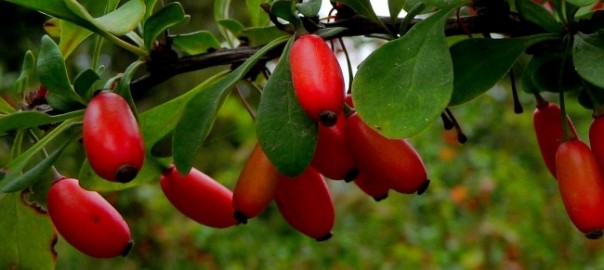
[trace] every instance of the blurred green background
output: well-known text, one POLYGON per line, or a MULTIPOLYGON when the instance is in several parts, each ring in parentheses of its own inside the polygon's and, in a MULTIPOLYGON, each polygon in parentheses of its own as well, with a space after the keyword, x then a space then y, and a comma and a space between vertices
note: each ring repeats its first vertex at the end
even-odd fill
MULTIPOLYGON (((443 130, 440 120, 411 140, 424 159, 432 182, 427 192, 422 196, 391 193, 385 201, 377 202, 364 194, 353 184, 340 181, 329 181, 336 210, 336 221, 333 238, 325 242, 317 242, 295 231, 286 224, 273 204, 261 215, 245 225, 219 230, 199 225, 179 213, 170 205, 161 192, 158 181, 126 190, 104 194, 125 217, 131 228, 136 245, 128 257, 105 260, 93 259, 77 251, 60 239, 56 248, 59 253, 57 269, 604 269, 603 240, 587 240, 571 223, 564 210, 555 181, 541 160, 532 127, 532 112, 535 106, 534 97, 525 93, 519 93, 525 112, 514 115, 509 80, 506 80, 485 95, 470 103, 452 109, 469 139, 465 145, 457 144, 455 132, 443 130)), ((236 96, 232 95, 220 112, 219 117, 196 162, 196 166, 231 189, 255 141, 254 124, 236 96)), ((37 51, 45 16, 1 1, 0 13, 11 25, 0 29, 0 87, 7 88, 17 75, 25 50, 37 51)), ((180 75, 148 91, 138 104, 140 112, 184 92, 222 68, 221 67, 180 75)), ((193 20, 188 26, 174 32, 203 29, 217 32, 211 13, 211 1, 181 1, 193 20)), ((134 59, 115 47, 105 46, 103 60, 109 76, 121 71, 134 59)), ((586 139, 592 112, 580 107, 571 92, 569 96, 568 109, 581 138, 586 139)), ((77 175, 82 149, 73 146, 64 156, 58 166, 65 175, 77 175)), ((69 61, 74 72, 86 64, 90 44, 85 43, 69 61)), ((234 17, 246 23, 245 12, 236 12, 245 1, 232 1, 234 17)), ((359 50, 355 45, 360 40, 374 42, 368 38, 346 39, 350 51, 359 50)), ((0 153, 10 149, 7 141, 0 139, 0 153)), ((545 94, 546 98, 557 102, 557 96, 545 94)))

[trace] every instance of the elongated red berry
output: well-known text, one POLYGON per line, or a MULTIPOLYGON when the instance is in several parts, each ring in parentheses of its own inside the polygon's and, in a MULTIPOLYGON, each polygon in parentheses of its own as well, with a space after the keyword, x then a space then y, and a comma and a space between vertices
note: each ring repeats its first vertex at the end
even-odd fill
POLYGON ((591 125, 590 123, 589 136, 589 140, 592 152, 598 164, 600 170, 604 173, 604 116, 600 115, 593 118, 591 125))
POLYGON ((290 54, 290 62, 292 77, 292 83, 301 106, 309 116, 326 126, 332 126, 337 120, 337 116, 343 111, 344 96, 345 92, 343 75, 337 59, 331 50, 322 38, 314 34, 307 34, 301 36, 293 43, 290 54))
MULTIPOLYGON (((533 124, 536 137, 542 158, 551 174, 555 177, 556 175, 556 163, 555 161, 556 151, 558 147, 562 142, 564 137, 561 112, 559 107, 555 104, 543 100, 539 102, 533 114, 533 124)), ((575 129, 569 117, 568 122, 571 131, 574 137, 577 137, 575 129)))
POLYGON ((322 176, 315 169, 309 168, 299 176, 292 178, 281 176, 275 194, 275 200, 278 208, 283 217, 292 227, 306 235, 319 241, 328 240, 332 235, 331 231, 335 221, 335 211, 329 190, 322 176))
POLYGON ((86 109, 83 122, 83 138, 84 146, 88 160, 93 170, 101 177, 111 181, 128 182, 135 178, 142 166, 144 161, 145 155, 144 145, 142 136, 136 120, 127 102, 119 95, 109 91, 101 91, 90 101, 86 109))
POLYGON ((160 182, 163 193, 175 208, 188 217, 203 225, 218 228, 225 228, 235 225, 237 222, 233 216, 234 211, 232 197, 232 192, 224 186, 204 173, 194 168, 185 176, 179 174, 175 167, 171 166, 170 168, 163 172, 160 182))
POLYGON ((364 172, 364 171, 360 171, 354 182, 364 193, 372 197, 376 201, 380 201, 388 197, 388 195, 390 188, 383 180, 376 178, 371 175, 364 172))
POLYGON ((273 200, 275 189, 278 183, 278 172, 263 151, 261 147, 257 144, 254 148, 242 170, 239 176, 233 192, 233 197, 234 217, 241 223, 246 223, 247 219, 255 217, 263 211, 273 200))
POLYGON ((588 238, 592 239, 601 238, 604 227, 604 180, 599 169, 596 161, 592 153, 587 145, 578 139, 573 139, 563 142, 558 148, 556 154, 556 163, 558 184, 561 195, 566 211, 574 225, 588 238))
POLYGON ((313 168, 314 168, 326 177, 335 180, 343 180, 349 181, 354 180, 358 172, 355 162, 348 148, 345 136, 345 118, 343 114, 338 117, 340 118, 334 126, 328 127, 320 125, 319 127, 318 140, 315 152, 311 164, 313 168))
POLYGON ((67 242, 80 251, 90 256, 101 258, 108 258, 127 254, 131 248, 133 243, 128 225, 118 211, 97 192, 85 190, 79 186, 78 180, 71 178, 64 178, 53 183, 48 193, 47 202, 48 213, 57 231, 67 242))
POLYGON ((416 193, 421 194, 425 191, 429 184, 425 167, 421 158, 413 146, 403 139, 388 139, 372 129, 362 121, 356 113, 348 117, 346 123, 346 134, 347 142, 360 171, 364 171, 368 174, 377 179, 383 180, 391 189, 403 193, 416 193))

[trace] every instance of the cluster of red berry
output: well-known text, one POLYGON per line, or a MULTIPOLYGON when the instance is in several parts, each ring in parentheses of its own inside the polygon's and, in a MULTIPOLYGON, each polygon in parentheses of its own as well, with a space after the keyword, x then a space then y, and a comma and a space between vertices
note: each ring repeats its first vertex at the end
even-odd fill
POLYGON ((566 116, 568 133, 565 137, 563 118, 560 108, 555 104, 538 97, 538 103, 533 115, 534 128, 542 157, 550 173, 556 178, 563 203, 567 213, 574 225, 589 239, 597 239, 603 236, 604 222, 604 180, 602 173, 604 169, 604 126, 604 117, 595 117, 589 128, 589 140, 591 148, 579 138, 570 118, 566 116))
MULTIPOLYGON (((423 193, 429 185, 426 169, 418 153, 406 140, 386 138, 365 124, 352 108, 352 96, 345 96, 343 75, 337 60, 330 48, 319 36, 307 34, 294 41, 290 55, 292 82, 301 106, 308 115, 319 123, 318 142, 311 165, 297 177, 287 177, 279 173, 257 143, 240 173, 233 191, 194 167, 184 176, 172 165, 163 171, 160 182, 163 193, 173 206, 186 216, 201 224, 216 228, 224 228, 244 223, 260 214, 274 200, 281 215, 294 228, 304 234, 317 240, 329 240, 335 220, 334 206, 325 177, 335 180, 353 181, 363 191, 378 201, 387 197, 390 189, 402 193, 423 193)), ((69 243, 84 253, 96 257, 111 257, 127 253, 132 244, 128 225, 116 210, 98 193, 81 188, 76 179, 62 178, 53 183, 48 195, 48 211, 57 230, 69 243)), ((145 154, 142 137, 137 122, 126 101, 119 95, 109 91, 100 91, 89 103, 85 113, 83 125, 83 141, 88 160, 93 170, 101 177, 110 181, 127 182, 134 178, 144 162, 145 154)))

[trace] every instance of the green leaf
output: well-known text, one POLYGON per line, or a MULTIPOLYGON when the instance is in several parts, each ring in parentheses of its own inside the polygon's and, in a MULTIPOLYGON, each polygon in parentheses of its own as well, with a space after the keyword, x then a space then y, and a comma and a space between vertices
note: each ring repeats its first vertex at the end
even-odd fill
POLYGON ((271 6, 270 11, 271 14, 287 21, 291 23, 298 23, 300 19, 292 8, 292 3, 294 3, 290 0, 277 0, 279 1, 274 1, 271 6))
POLYGON ((236 36, 245 28, 239 21, 232 19, 225 19, 217 21, 218 24, 226 29, 234 35, 236 36))
POLYGON ((56 260, 56 254, 53 249, 56 236, 53 226, 47 214, 41 210, 39 206, 32 202, 24 201, 28 197, 23 194, 14 193, 6 195, 0 199, 0 231, 2 231, 2 240, 0 243, 0 269, 38 269, 42 270, 46 269, 51 270, 55 268, 56 260))
POLYGON ((425 8, 419 13, 421 14, 430 13, 442 8, 445 8, 450 4, 449 1, 437 0, 406 0, 404 6, 404 10, 409 11, 413 9, 416 6, 421 3, 425 4, 425 8))
POLYGON ((67 59, 76 48, 88 37, 93 33, 86 29, 65 20, 59 20, 61 33, 60 37, 59 48, 62 54, 64 59, 67 59))
POLYGON ((289 50, 294 38, 292 37, 284 50, 281 58, 265 86, 257 113, 257 120, 256 131, 260 145, 271 162, 282 174, 292 177, 300 174, 307 168, 311 161, 316 145, 318 129, 317 124, 305 114, 298 101, 292 85, 289 57, 289 50))
MULTIPOLYGON (((230 0, 214 0, 213 10, 214 12, 214 20, 217 22, 221 20, 227 19, 229 17, 228 15, 230 4, 230 0)), ((219 30, 222 35, 227 42, 232 45, 233 41, 232 43, 231 37, 220 24, 219 26, 219 30)))
POLYGON ((176 35, 171 36, 175 48, 188 55, 194 55, 206 52, 210 48, 216 49, 220 49, 220 43, 213 33, 205 30, 196 32, 176 35))
POLYGON ((557 33, 564 33, 564 27, 555 19, 553 14, 548 11, 541 5, 533 1, 516 1, 516 6, 521 16, 526 20, 540 26, 544 29, 550 32, 557 33))
POLYGON ((569 3, 578 7, 590 6, 599 1, 600 0, 567 0, 567 3, 569 3))
POLYGON ((189 100, 207 88, 207 87, 226 75, 226 72, 221 72, 207 79, 203 82, 184 94, 144 112, 139 115, 139 123, 144 140, 147 152, 150 152, 153 146, 163 138, 173 131, 178 121, 181 116, 185 106, 189 100))
POLYGON ((25 167, 33 157, 33 156, 37 154, 52 141, 56 140, 61 134, 77 124, 75 120, 68 120, 64 122, 44 137, 37 142, 27 150, 14 159, 9 162, 5 167, 7 168, 8 172, 0 182, 0 187, 4 187, 9 180, 18 177, 21 173, 25 167))
POLYGON ((526 49, 532 45, 545 40, 560 38, 556 35, 544 34, 519 38, 491 39, 479 39, 477 38, 464 40, 453 45, 450 50, 453 61, 454 73, 454 89, 449 105, 454 106, 462 104, 472 100, 492 88, 509 70, 526 49))
POLYGON ((88 100, 92 98, 94 90, 92 88, 97 81, 100 80, 100 76, 94 70, 89 68, 81 72, 75 77, 74 82, 74 88, 76 92, 80 96, 86 100, 88 100))
POLYGON ((145 0, 146 11, 145 14, 144 18, 146 19, 150 17, 153 14, 155 6, 157 2, 157 0, 145 0))
MULTIPOLYGON (((5 97, 0 96, 0 113, 5 114, 7 114, 12 113, 16 111, 4 98, 5 97)), ((1 135, 3 133, 1 132, 0 132, 1 135)))
POLYGON ((249 17, 250 15, 251 25, 254 27, 265 26, 269 21, 269 19, 267 15, 264 11, 260 6, 263 2, 266 2, 263 0, 246 0, 246 4, 248 11, 249 17))
POLYGON ((84 110, 78 110, 62 114, 54 115, 50 115, 42 112, 36 111, 22 111, 10 114, 4 116, 0 116, 0 133, 21 128, 30 128, 62 122, 69 119, 81 116, 84 114, 84 110))
POLYGON ((145 21, 143 34, 144 38, 144 44, 149 51, 153 46, 154 42, 160 34, 169 28, 177 26, 182 24, 188 21, 189 17, 183 9, 181 4, 177 2, 173 2, 165 6, 155 13, 145 21))
POLYGON ((79 173, 80 184, 84 189, 93 190, 101 192, 110 191, 115 191, 135 187, 144 183, 147 183, 159 180, 162 171, 167 165, 157 159, 158 158, 153 157, 147 152, 144 163, 134 180, 127 183, 123 183, 108 181, 98 176, 91 167, 87 159, 83 164, 79 173))
POLYGON ((252 46, 259 46, 264 45, 275 39, 288 35, 288 34, 280 30, 275 26, 266 26, 264 27, 255 27, 243 29, 240 33, 238 37, 241 39, 245 40, 252 46))
POLYGON ((73 137, 68 139, 54 152, 23 174, 15 178, 9 179, 10 178, 3 179, 4 185, 2 188, 2 192, 6 193, 10 193, 20 191, 34 184, 38 181, 43 180, 43 176, 52 166, 69 143, 72 141, 73 137))
POLYGON ((394 22, 398 17, 400 13, 405 5, 406 0, 388 0, 388 6, 391 20, 394 22))
POLYGON ((131 0, 121 5, 118 9, 103 16, 95 18, 89 13, 87 9, 76 0, 64 0, 68 8, 75 14, 91 24, 96 28, 102 31, 115 35, 123 35, 135 29, 137 25, 141 22, 145 14, 146 10, 145 3, 141 0, 131 0))
POLYGON ((36 10, 40 12, 56 18, 67 20, 74 23, 84 27, 88 29, 95 29, 94 25, 75 14, 67 7, 64 0, 6 0, 6 1, 31 9, 36 10))
POLYGON ((20 94, 24 93, 28 89, 28 85, 29 79, 32 75, 34 71, 35 63, 35 58, 32 52, 28 50, 25 54, 24 59, 22 65, 20 74, 13 84, 13 89, 15 94, 20 94))
POLYGON ((359 68, 352 85, 352 94, 356 110, 361 118, 371 127, 387 137, 394 138, 401 138, 413 136, 424 129, 441 114, 448 104, 453 90, 453 69, 451 57, 447 45, 444 33, 444 26, 450 12, 460 5, 451 5, 439 11, 413 27, 402 37, 383 45, 366 58, 359 68))
POLYGON ((361 15, 375 22, 382 24, 381 20, 379 19, 374 10, 370 2, 370 0, 340 0, 337 2, 341 2, 348 6, 354 10, 361 15))
POLYGON ((582 89, 584 82, 578 74, 570 61, 566 61, 564 68, 564 77, 560 80, 559 80, 564 54, 560 52, 555 52, 550 50, 534 55, 527 67, 523 75, 523 86, 528 88, 527 90, 545 91, 558 93, 561 87, 561 91, 574 91, 582 89), (561 80, 562 85, 559 84, 561 80))
POLYGON ((141 60, 139 60, 130 64, 127 69, 123 73, 123 74, 118 83, 114 91, 125 99, 128 103, 130 108, 137 119, 138 115, 136 104, 135 104, 130 91, 130 85, 133 77, 136 72, 139 68, 144 66, 145 62, 141 60))
POLYGON ((205 90, 194 96, 186 105, 182 116, 178 122, 174 132, 173 141, 173 146, 174 162, 179 172, 184 174, 190 171, 197 152, 210 131, 216 117, 217 112, 223 103, 228 93, 238 81, 242 79, 261 58, 269 51, 287 40, 285 37, 273 41, 265 46, 236 69, 228 75, 211 85, 205 90))
POLYGON ((331 27, 327 28, 322 28, 316 31, 314 34, 321 36, 324 40, 328 40, 333 38, 347 29, 343 27, 331 27))
POLYGON ((314 17, 318 15, 321 8, 321 5, 322 1, 320 0, 309 0, 306 2, 296 4, 296 6, 299 12, 306 17, 314 17))
POLYGON ((70 110, 74 108, 82 108, 84 103, 80 96, 75 92, 69 80, 64 60, 56 43, 48 36, 44 35, 42 38, 39 56, 37 62, 37 69, 39 80, 48 90, 48 101, 53 108, 60 110, 70 110))
POLYGON ((578 74, 587 81, 601 88, 604 88, 604 66, 601 64, 604 59, 604 32, 597 32, 592 34, 584 34, 580 33, 575 36, 572 55, 575 68, 578 74))

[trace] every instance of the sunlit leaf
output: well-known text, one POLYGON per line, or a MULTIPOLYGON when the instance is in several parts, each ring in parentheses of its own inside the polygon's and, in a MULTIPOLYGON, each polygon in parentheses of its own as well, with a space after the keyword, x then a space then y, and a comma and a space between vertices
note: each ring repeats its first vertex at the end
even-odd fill
POLYGON ((218 24, 226 29, 234 35, 238 35, 244 28, 243 23, 242 25, 239 21, 232 19, 225 19, 217 21, 218 24))
POLYGON ((174 162, 180 173, 187 173, 191 168, 196 155, 203 142, 211 129, 216 117, 217 112, 223 103, 228 93, 238 81, 242 79, 261 58, 269 51, 285 42, 288 39, 284 37, 276 40, 266 45, 255 54, 228 75, 211 85, 205 90, 194 96, 186 105, 182 116, 178 122, 173 137, 173 146, 174 162))
POLYGON ((60 51, 57 45, 49 36, 45 35, 42 39, 39 55, 37 61, 37 69, 39 80, 48 90, 48 101, 53 108, 60 110, 68 110, 74 108, 81 108, 84 102, 77 94, 73 88, 68 77, 64 60, 60 51))
POLYGON ((604 66, 601 64, 604 59, 604 33, 600 32, 598 32, 591 34, 579 34, 575 35, 573 47, 573 52, 572 56, 574 65, 577 72, 583 79, 601 88, 604 88, 604 66))
POLYGON ((61 30, 60 41, 58 45, 64 59, 68 58, 75 49, 88 37, 92 34, 92 32, 79 26, 64 20, 60 20, 60 26, 61 30))
POLYGON ((279 62, 271 75, 263 92, 257 114, 257 121, 256 130, 259 142, 266 155, 281 173, 288 176, 296 176, 303 172, 309 165, 313 155, 316 144, 318 128, 317 123, 307 116, 301 107, 295 94, 291 78, 291 71, 289 59, 289 50, 294 38, 292 37, 287 45, 279 62))
POLYGON ((5 269, 46 269, 51 270, 55 268, 56 260, 56 255, 53 250, 56 236, 53 226, 47 214, 43 212, 35 203, 24 201, 24 195, 17 193, 4 195, 0 200, 0 231, 2 231, 2 241, 0 241, 0 268, 5 269))
POLYGON ((439 11, 413 27, 402 37, 383 45, 366 58, 359 68, 352 85, 352 91, 355 107, 361 119, 374 129, 391 138, 400 138, 413 136, 425 128, 441 114, 448 104, 453 90, 453 69, 451 57, 447 45, 444 33, 444 24, 450 13, 460 5, 451 5, 439 11))
POLYGON ((263 2, 266 2, 263 0, 246 0, 246 4, 248 11, 249 17, 250 15, 251 24, 253 27, 264 26, 268 23, 269 19, 266 13, 260 6, 263 2))
POLYGON ((76 0, 64 0, 66 5, 71 11, 82 19, 83 19, 102 31, 115 35, 123 35, 133 30, 140 23, 144 16, 146 11, 145 5, 142 0, 131 0, 126 2, 117 9, 103 16, 96 18, 91 15, 87 9, 76 0))
POLYGON ((188 21, 189 17, 183 9, 181 4, 177 2, 172 3, 168 4, 159 10, 150 17, 145 21, 143 34, 144 38, 144 44, 149 51, 153 46, 154 41, 156 40, 158 36, 169 28, 177 26, 182 24, 188 21))
POLYGON ((206 52, 209 48, 217 49, 221 48, 220 43, 213 33, 205 30, 196 32, 176 35, 171 36, 173 43, 174 47, 185 54, 189 55, 193 55, 202 53, 206 52))
POLYGON ((453 106, 462 104, 472 100, 493 87, 509 70, 526 49, 533 44, 546 40, 559 38, 555 35, 551 35, 545 34, 519 38, 493 39, 468 39, 457 43, 450 48, 454 70, 454 89, 449 106, 453 106))

